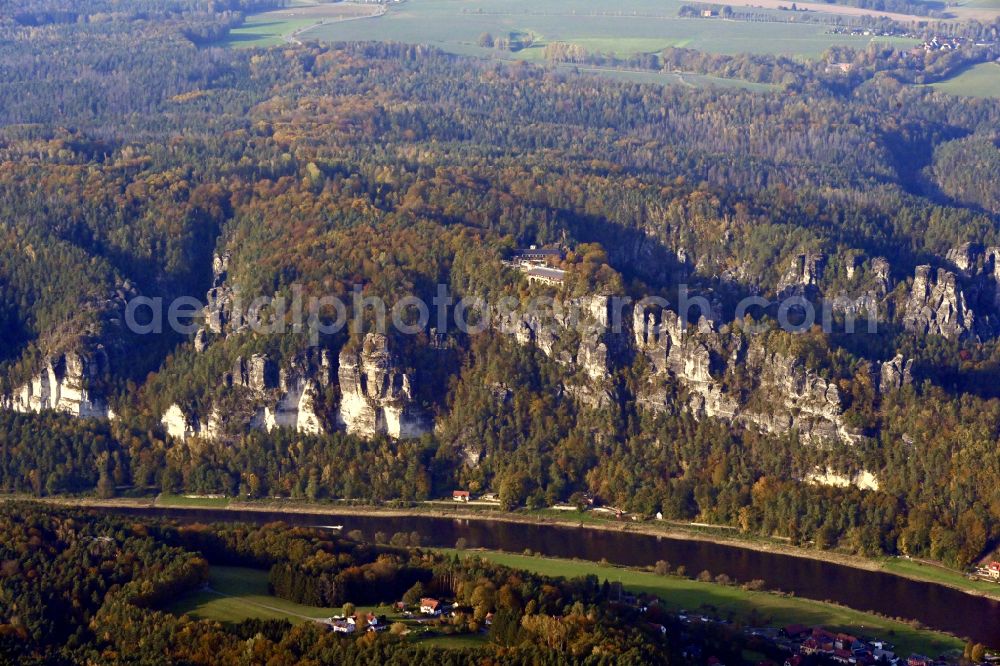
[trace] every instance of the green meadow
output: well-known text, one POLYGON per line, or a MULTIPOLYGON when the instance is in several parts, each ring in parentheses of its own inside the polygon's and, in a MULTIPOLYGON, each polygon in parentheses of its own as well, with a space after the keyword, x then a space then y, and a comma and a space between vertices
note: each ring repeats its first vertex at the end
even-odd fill
POLYGON ((1000 64, 990 62, 988 63, 981 63, 965 70, 956 76, 931 85, 938 91, 959 96, 987 98, 1000 98, 1000 64))
POLYGON ((297 604, 271 595, 268 591, 268 572, 249 568, 216 566, 210 568, 210 578, 208 588, 183 596, 164 609, 177 615, 187 614, 198 619, 206 619, 224 622, 238 622, 249 618, 270 619, 286 619, 294 623, 340 614, 340 609, 320 608, 297 604))
POLYGON ((497 58, 498 52, 476 45, 482 32, 501 38, 516 33, 534 36, 533 46, 514 53, 501 53, 503 57, 532 60, 541 59, 545 44, 560 41, 579 44, 589 50, 625 56, 637 53, 654 52, 669 46, 686 47, 717 53, 781 53, 815 58, 832 45, 866 46, 873 38, 826 34, 826 26, 803 23, 759 23, 678 17, 681 0, 627 0, 611 3, 588 0, 407 0, 403 3, 391 5, 385 16, 318 26, 305 32, 302 38, 332 41, 373 40, 431 44, 450 52, 497 58))
POLYGON ((246 48, 255 47, 266 47, 282 44, 296 31, 316 24, 317 20, 309 19, 279 19, 262 14, 248 16, 243 25, 230 31, 226 44, 232 47, 246 48))

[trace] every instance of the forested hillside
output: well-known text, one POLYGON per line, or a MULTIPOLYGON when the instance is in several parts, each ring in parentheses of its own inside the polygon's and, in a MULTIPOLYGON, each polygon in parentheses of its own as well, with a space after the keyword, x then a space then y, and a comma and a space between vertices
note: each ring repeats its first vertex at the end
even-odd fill
MULTIPOLYGON (((773 58, 702 58, 683 50, 659 54, 662 65, 775 83, 774 92, 638 85, 523 64, 484 63, 417 46, 390 44, 289 45, 245 52, 218 48, 212 41, 260 3, 236 2, 45 2, 32 0, 0 15, 0 426, 0 491, 38 494, 175 492, 414 501, 450 494, 453 488, 498 492, 506 507, 549 505, 583 492, 630 511, 711 522, 867 554, 903 553, 967 565, 1000 537, 1000 392, 1000 240, 996 182, 1000 102, 950 97, 911 83, 951 67, 956 56, 927 54, 917 64, 892 48, 830 53, 814 66, 773 58), (265 334, 252 331, 240 306, 258 297, 433 298, 441 284, 456 298, 510 299, 515 311, 474 334, 422 325, 410 335, 377 332, 369 315, 318 341, 291 326, 265 334), (130 301, 186 297, 206 305, 192 330, 142 334, 126 324, 130 301), (791 296, 834 303, 829 320, 795 334, 777 329, 778 299, 791 296), (529 282, 510 258, 532 244, 562 251, 550 267, 566 271, 558 285, 529 282), (536 295, 583 307, 587 328, 525 311, 536 295), (677 312, 681 284, 711 307, 677 312), (751 294, 775 301, 771 307, 741 310, 738 303, 751 294), (630 298, 615 329, 611 309, 622 296, 630 298), (828 72, 828 62, 855 63, 850 75, 828 72), (634 305, 650 295, 667 298, 669 307, 634 305)), ((997 26, 976 26, 975 35, 990 40, 997 26)))

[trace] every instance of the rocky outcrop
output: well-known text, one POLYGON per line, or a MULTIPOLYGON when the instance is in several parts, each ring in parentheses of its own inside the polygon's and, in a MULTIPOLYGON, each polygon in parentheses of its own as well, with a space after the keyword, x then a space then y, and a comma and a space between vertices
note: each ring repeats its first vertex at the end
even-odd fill
POLYGON ((321 420, 316 410, 316 387, 313 381, 299 377, 286 390, 278 401, 274 408, 268 406, 264 408, 263 421, 263 428, 270 431, 277 427, 288 428, 307 434, 322 434, 324 431, 321 420))
POLYGON ((879 375, 879 391, 884 394, 892 391, 899 390, 905 386, 911 385, 913 380, 912 373, 913 359, 904 360, 903 354, 897 354, 894 358, 881 364, 879 375))
POLYGON ((168 434, 176 439, 185 440, 199 435, 201 431, 201 427, 198 418, 185 414, 178 404, 172 404, 166 411, 161 419, 161 423, 168 434))
POLYGON ((849 475, 836 473, 828 469, 818 469, 806 476, 804 480, 808 483, 843 488, 853 486, 863 490, 877 491, 880 487, 877 477, 866 469, 855 474, 849 475))
POLYGON ((168 433, 176 438, 185 440, 194 437, 209 440, 227 439, 227 434, 238 435, 252 429, 271 431, 277 428, 289 428, 305 434, 322 434, 325 430, 324 421, 316 405, 316 398, 321 388, 329 384, 332 370, 328 351, 313 350, 295 357, 288 367, 279 369, 278 365, 266 355, 256 354, 247 359, 238 358, 231 373, 227 373, 221 381, 225 387, 241 391, 241 409, 227 411, 225 417, 217 404, 213 407, 206 422, 193 413, 185 412, 178 404, 171 405, 160 421, 168 433))
POLYGON ((594 407, 606 404, 611 397, 610 383, 616 356, 620 355, 624 337, 612 330, 610 297, 596 295, 587 297, 553 302, 550 307, 541 307, 535 310, 521 310, 505 313, 494 324, 501 333, 513 336, 522 345, 535 345, 538 349, 568 370, 571 374, 563 389, 584 404, 594 407))
POLYGON ((823 254, 814 252, 807 252, 794 257, 791 263, 779 282, 777 288, 779 295, 785 296, 808 293, 817 289, 827 259, 823 254))
POLYGON ((912 288, 904 309, 903 323, 907 330, 920 334, 935 334, 954 339, 986 340, 995 337, 1000 331, 1000 247, 984 247, 971 242, 949 250, 945 259, 948 268, 933 269, 927 265, 917 267, 912 288))
POLYGON ((213 284, 206 294, 206 305, 203 312, 204 325, 195 335, 195 349, 199 354, 206 349, 212 336, 226 336, 229 332, 241 330, 244 326, 244 315, 237 294, 227 281, 231 256, 229 252, 213 255, 213 284))
POLYGON ((367 334, 359 351, 343 349, 339 358, 338 378, 341 396, 339 421, 349 433, 367 437, 384 434, 397 439, 416 438, 431 430, 431 424, 414 399, 410 376, 404 371, 398 358, 390 351, 388 338, 380 334, 367 334))
POLYGON ((29 381, 3 400, 5 408, 21 412, 40 412, 44 410, 53 410, 84 418, 113 418, 114 414, 103 397, 95 393, 91 387, 92 383, 106 373, 108 368, 108 358, 103 346, 99 345, 92 352, 74 351, 52 356, 46 362, 42 370, 29 381))
POLYGON ((933 271, 929 264, 917 267, 910 295, 905 305, 903 323, 907 330, 923 335, 933 334, 955 339, 976 335, 976 316, 967 304, 965 295, 955 273, 942 268, 933 271))
POLYGON ((639 353, 644 354, 651 366, 652 372, 646 385, 636 398, 640 405, 657 410, 668 408, 668 396, 662 391, 659 379, 669 377, 677 380, 689 393, 689 408, 699 416, 734 418, 738 409, 738 402, 724 392, 718 378, 719 370, 724 369, 723 344, 720 336, 716 334, 710 322, 703 317, 696 328, 689 330, 675 312, 666 310, 654 311, 639 305, 633 311, 633 330, 635 347, 639 353), (715 378, 712 371, 716 367, 715 378))
POLYGON ((767 349, 756 339, 751 343, 746 362, 751 373, 759 377, 757 388, 758 400, 756 409, 743 411, 743 421, 755 424, 764 431, 779 434, 797 431, 804 440, 831 440, 854 441, 860 436, 846 427, 842 419, 843 407, 838 386, 805 366, 801 359, 767 349))
POLYGON ((837 386, 802 364, 799 359, 768 350, 758 337, 747 345, 741 335, 720 333, 711 322, 701 319, 696 327, 685 327, 675 313, 665 310, 658 312, 637 306, 632 317, 636 351, 645 355, 650 367, 648 382, 636 398, 640 407, 662 411, 670 408, 674 397, 666 388, 672 380, 687 393, 687 408, 697 416, 722 418, 774 434, 785 434, 796 430, 804 440, 837 440, 853 442, 860 436, 844 424, 841 398, 837 386), (736 371, 739 367, 752 383, 737 390, 736 371))

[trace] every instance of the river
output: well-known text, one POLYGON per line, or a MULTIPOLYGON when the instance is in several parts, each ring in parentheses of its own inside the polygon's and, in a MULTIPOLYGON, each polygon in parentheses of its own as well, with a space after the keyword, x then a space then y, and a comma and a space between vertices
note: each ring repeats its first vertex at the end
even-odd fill
POLYGON ((707 569, 714 575, 724 573, 742 582, 763 578, 768 589, 778 589, 811 599, 832 601, 855 609, 918 620, 927 626, 991 645, 1000 645, 1000 602, 969 594, 941 585, 917 581, 886 573, 859 569, 824 561, 695 540, 687 540, 634 533, 550 525, 442 517, 329 514, 175 508, 117 507, 102 509, 131 515, 154 515, 186 522, 245 522, 258 524, 280 521, 296 525, 322 526, 343 525, 345 531, 358 529, 371 539, 375 533, 418 532, 428 546, 453 547, 459 538, 465 538, 468 547, 521 553, 526 549, 549 556, 597 561, 604 559, 619 565, 646 566, 665 559, 673 568, 683 564, 690 576, 707 569))

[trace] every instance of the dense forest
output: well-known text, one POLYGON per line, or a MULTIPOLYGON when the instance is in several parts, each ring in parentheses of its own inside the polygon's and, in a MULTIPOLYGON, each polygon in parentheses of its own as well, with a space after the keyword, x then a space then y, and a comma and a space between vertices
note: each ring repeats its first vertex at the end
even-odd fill
MULTIPOLYGON (((584 493, 639 514, 716 522, 814 547, 931 557, 964 567, 987 552, 1000 534, 997 272, 989 249, 998 245, 998 101, 953 98, 921 84, 996 54, 996 46, 919 55, 887 46, 833 50, 811 63, 762 56, 713 56, 671 48, 646 64, 770 84, 770 91, 633 84, 539 66, 475 61, 405 44, 305 44, 242 52, 219 48, 212 40, 264 3, 238 2, 74 2, 33 0, 0 17, 0 391, 5 404, 70 367, 86 366, 85 389, 107 402, 115 418, 81 419, 47 408, 0 412, 0 491, 40 495, 185 492, 267 497, 419 501, 463 489, 498 492, 505 508, 545 506, 584 493), (406 375, 407 404, 433 424, 411 439, 345 431, 339 420, 348 384, 337 373, 369 343, 365 320, 311 346, 300 331, 266 336, 223 322, 196 334, 138 335, 122 323, 128 300, 241 293, 247 298, 291 294, 431 299, 440 284, 460 297, 507 298, 671 295, 682 282, 709 300, 718 331, 706 347, 708 377, 695 386, 673 371, 663 372, 628 339, 603 339, 606 361, 583 363, 575 350, 590 343, 567 333, 551 344, 487 332, 393 336, 393 370, 406 375), (790 293, 868 300, 877 304, 877 332, 859 335, 813 328, 800 335, 753 336, 735 314, 742 297, 790 293), (234 369, 266 355, 287 376, 315 377, 310 429, 250 427, 264 394, 234 369), (789 358, 837 404, 840 438, 812 438, 796 427, 771 427, 773 413, 789 396, 760 377, 789 358), (503 259, 530 245, 562 247, 560 287, 530 283, 503 259), (707 383, 733 399, 754 421, 713 418, 693 406, 707 383), (825 468, 850 478, 864 470, 879 484, 827 486, 804 481, 825 468), (171 407, 204 427, 189 436, 170 432, 162 420, 171 407), (885 364, 898 354, 911 363, 889 391, 885 364), (915 294, 923 265, 936 272, 925 298, 915 294), (765 361, 744 364, 751 348, 765 361)), ((997 26, 964 25, 966 38, 995 43, 997 26)), ((331 601, 345 580, 323 571, 331 601)), ((297 574, 286 567, 273 575, 294 588, 297 574)), ((815 405, 795 403, 789 420, 815 405)))

